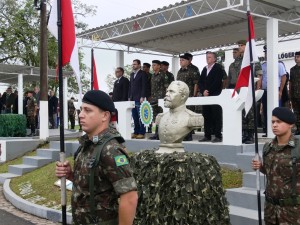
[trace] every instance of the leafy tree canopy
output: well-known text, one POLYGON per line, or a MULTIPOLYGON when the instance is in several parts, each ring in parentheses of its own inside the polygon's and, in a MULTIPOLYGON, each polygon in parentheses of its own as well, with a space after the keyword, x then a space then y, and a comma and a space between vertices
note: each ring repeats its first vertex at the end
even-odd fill
MULTIPOLYGON (((16 64, 39 67, 40 65, 39 43, 40 37, 40 12, 35 9, 33 2, 33 0, 0 0, 0 63, 16 64)), ((89 6, 83 3, 79 0, 72 0, 73 6, 75 22, 75 25, 78 32, 82 32, 88 28, 89 25, 79 20, 87 15, 95 15, 96 10, 96 6, 89 6)), ((54 37, 53 38, 48 31, 48 62, 49 68, 55 69, 57 62, 57 43, 54 37)), ((91 70, 82 63, 80 63, 81 74, 82 78, 83 92, 89 88, 89 80, 87 77, 91 70)), ((78 92, 78 87, 74 77, 68 78, 68 84, 69 92, 78 92)), ((57 92, 58 83, 54 80, 49 80, 49 88, 57 92)), ((29 87, 38 85, 39 81, 35 84, 27 84, 29 87)), ((47 0, 47 7, 49 11, 51 8, 47 0)), ((80 52, 80 62, 82 61, 83 56, 80 52)), ((70 70, 70 66, 65 69, 70 70)))

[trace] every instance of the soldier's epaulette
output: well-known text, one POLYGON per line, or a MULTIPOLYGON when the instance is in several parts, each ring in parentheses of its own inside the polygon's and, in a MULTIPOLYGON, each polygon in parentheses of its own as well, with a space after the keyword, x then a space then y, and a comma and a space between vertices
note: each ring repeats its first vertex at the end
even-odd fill
POLYGON ((200 114, 195 113, 189 110, 186 110, 186 111, 189 115, 188 127, 202 127, 204 122, 203 116, 200 114))
POLYGON ((158 126, 162 117, 165 113, 160 113, 156 116, 155 121, 156 125, 158 126))
POLYGON ((273 140, 266 142, 263 147, 263 156, 265 156, 269 153, 271 148, 273 144, 273 140))

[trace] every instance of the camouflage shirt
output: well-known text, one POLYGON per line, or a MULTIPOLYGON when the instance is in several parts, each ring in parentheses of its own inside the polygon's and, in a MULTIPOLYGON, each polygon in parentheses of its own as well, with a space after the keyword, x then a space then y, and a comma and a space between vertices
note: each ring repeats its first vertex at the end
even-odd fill
POLYGON ((166 93, 166 90, 168 86, 168 77, 164 72, 160 71, 156 75, 155 72, 152 76, 151 83, 151 95, 150 102, 151 104, 156 103, 158 103, 158 99, 164 98, 166 93))
MULTIPOLYGON (((237 76, 236 82, 237 82, 238 76, 240 72, 243 58, 241 55, 240 57, 236 58, 234 67, 230 69, 229 67, 229 75, 228 74, 229 80, 231 79, 235 76, 237 76), (233 74, 230 75, 230 73, 231 73, 233 74), (231 75, 231 78, 230 77, 231 75)), ((261 64, 260 62, 256 62, 254 65, 254 72, 255 72, 254 76, 256 77, 260 75, 262 75, 262 69, 261 64)), ((232 81, 230 82, 227 83, 229 84, 233 84, 234 82, 232 81)))
POLYGON ((295 65, 295 66, 290 69, 290 88, 291 98, 300 98, 300 66, 295 65))
POLYGON ((69 100, 68 103, 68 115, 74 115, 76 108, 75 110, 74 102, 71 100, 69 100))
MULTIPOLYGON (((131 168, 130 168, 127 156, 122 147, 116 139, 112 139, 103 147, 99 164, 95 167, 94 188, 95 216, 91 215, 90 210, 90 206, 89 177, 91 173, 90 165, 97 149, 95 144, 90 140, 89 140, 87 135, 83 135, 80 140, 81 145, 78 150, 74 163, 74 172, 72 196, 72 202, 71 200, 73 220, 74 224, 118 224, 118 199, 120 195, 137 189, 136 183, 133 177, 131 168)), ((107 133, 116 133, 117 131, 111 128, 105 130, 98 135, 99 142, 104 141, 107 133)))
POLYGON ((228 74, 228 87, 231 86, 235 86, 238 78, 241 67, 242 59, 243 58, 240 57, 236 58, 234 62, 230 64, 228 74))
POLYGON ((186 68, 180 68, 180 70, 178 71, 176 80, 185 82, 188 85, 189 89, 189 97, 194 97, 194 86, 199 83, 198 82, 200 78, 200 74, 199 69, 195 66, 191 64, 186 68))
MULTIPOLYGON (((267 177, 266 192, 265 192, 267 196, 276 199, 282 199, 291 198, 292 194, 292 168, 291 149, 295 147, 295 145, 298 140, 292 135, 287 145, 283 146, 279 146, 276 137, 270 142, 265 144, 264 148, 263 159, 263 168, 267 177)), ((266 201, 264 214, 265 218, 265 222, 276 224, 276 217, 278 218, 279 224, 283 225, 300 224, 300 205, 294 206, 286 206, 274 205, 266 201)), ((297 190, 298 197, 300 194, 300 160, 297 158, 297 175, 298 173, 297 182, 297 190)))
POLYGON ((27 104, 27 116, 33 116, 35 112, 35 107, 37 106, 37 102, 35 98, 33 97, 29 98, 28 97, 27 104))
POLYGON ((169 86, 171 82, 175 80, 174 76, 171 72, 167 71, 166 70, 166 74, 168 77, 168 84, 169 86))

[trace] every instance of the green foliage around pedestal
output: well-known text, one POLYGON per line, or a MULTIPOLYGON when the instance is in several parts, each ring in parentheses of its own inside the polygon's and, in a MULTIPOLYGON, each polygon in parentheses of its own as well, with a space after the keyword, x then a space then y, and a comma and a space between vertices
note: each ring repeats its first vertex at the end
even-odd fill
POLYGON ((152 150, 146 150, 135 154, 131 158, 131 164, 138 187, 139 200, 136 217, 134 224, 139 225, 167 224, 178 225, 226 225, 230 224, 228 203, 225 195, 225 191, 222 185, 221 169, 215 158, 206 154, 196 153, 189 153, 157 154, 152 150))
POLYGON ((0 114, 0 137, 25 137, 26 135, 26 117, 25 115, 11 114, 0 114))

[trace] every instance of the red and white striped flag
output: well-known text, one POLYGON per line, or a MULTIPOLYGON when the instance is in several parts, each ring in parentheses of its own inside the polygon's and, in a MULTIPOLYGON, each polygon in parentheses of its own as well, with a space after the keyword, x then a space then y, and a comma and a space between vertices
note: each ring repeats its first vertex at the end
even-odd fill
MULTIPOLYGON (((246 44, 245 51, 243 57, 241 68, 236 85, 233 92, 232 97, 235 95, 236 90, 240 89, 242 87, 248 87, 248 91, 245 103, 245 108, 246 116, 253 104, 252 90, 251 73, 251 69, 250 62, 251 64, 250 49, 249 39, 246 44)), ((250 31, 249 29, 251 39, 252 55, 253 62, 257 62, 258 61, 258 57, 256 53, 256 48, 255 37, 253 20, 251 15, 247 15, 250 23, 250 31)))
MULTIPOLYGON (((75 26, 73 13, 71 0, 61 0, 61 5, 62 39, 62 66, 64 66, 69 62, 75 74, 79 89, 79 94, 80 98, 79 101, 81 101, 82 95, 82 88, 80 76, 80 72, 77 41, 76 42, 75 26)), ((52 6, 48 24, 48 29, 53 36, 58 40, 57 11, 57 0, 52 0, 52 6)))

